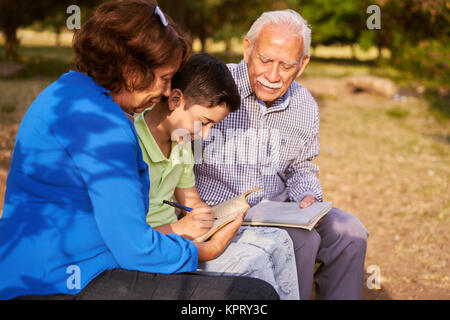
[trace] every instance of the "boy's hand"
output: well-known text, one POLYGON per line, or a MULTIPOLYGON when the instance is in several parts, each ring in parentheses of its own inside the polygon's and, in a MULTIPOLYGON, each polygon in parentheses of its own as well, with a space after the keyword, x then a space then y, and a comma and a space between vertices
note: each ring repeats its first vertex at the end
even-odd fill
POLYGON ((199 207, 193 208, 192 212, 188 212, 183 218, 172 224, 172 228, 175 233, 184 237, 191 240, 201 236, 209 231, 213 225, 215 216, 211 208, 211 207, 204 205, 199 207))

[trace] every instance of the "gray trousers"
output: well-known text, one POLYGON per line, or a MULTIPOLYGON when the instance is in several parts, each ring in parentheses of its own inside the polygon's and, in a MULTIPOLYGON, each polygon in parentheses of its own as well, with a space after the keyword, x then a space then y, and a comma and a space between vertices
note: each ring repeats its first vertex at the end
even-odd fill
POLYGON ((297 268, 300 296, 303 301, 311 298, 313 281, 315 281, 316 299, 361 299, 364 279, 364 263, 366 252, 366 243, 369 233, 360 221, 352 215, 336 208, 332 208, 325 216, 323 222, 316 228, 309 231, 296 228, 284 228, 289 234, 293 242, 297 268), (323 263, 314 275, 314 268, 316 260, 323 263))

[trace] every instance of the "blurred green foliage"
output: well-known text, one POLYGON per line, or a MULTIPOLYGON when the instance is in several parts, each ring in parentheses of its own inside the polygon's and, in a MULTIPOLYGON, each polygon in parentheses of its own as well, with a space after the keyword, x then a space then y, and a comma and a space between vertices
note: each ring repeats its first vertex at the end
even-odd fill
POLYGON ((416 77, 433 79, 439 82, 450 84, 450 47, 447 42, 443 42, 436 40, 430 40, 421 42, 416 46, 407 43, 399 52, 395 64, 396 66, 401 69, 414 71, 416 77))
POLYGON ((390 109, 386 111, 386 114, 392 117, 401 119, 409 115, 410 114, 409 110, 406 109, 400 106, 395 106, 390 109))
POLYGON ((312 40, 312 45, 349 44, 357 43, 363 30, 366 29, 366 10, 367 6, 364 1, 338 0, 317 0, 313 1, 299 1, 299 11, 311 26, 313 35, 312 40))
MULTIPOLYGON (((159 2, 164 10, 187 29, 195 37, 200 39, 204 50, 206 38, 226 41, 228 53, 230 48, 229 42, 233 36, 242 38, 255 20, 265 11, 290 8, 299 12, 308 22, 312 29, 312 46, 341 44, 350 45, 358 44, 362 49, 379 48, 379 60, 383 48, 389 49, 391 53, 389 64, 403 70, 412 72, 418 76, 435 79, 441 83, 448 83, 450 59, 449 51, 450 35, 450 1, 446 0, 291 0, 280 1, 260 0, 160 0, 159 2), (368 30, 366 23, 371 14, 366 13, 367 6, 377 4, 381 13, 381 29, 368 30)), ((357 59, 354 52, 353 59, 357 59)))
MULTIPOLYGON (((224 55, 225 60, 232 60, 231 39, 236 38, 242 39, 253 22, 265 11, 291 8, 301 13, 312 27, 312 46, 338 44, 352 45, 357 44, 364 49, 377 47, 381 56, 381 48, 388 48, 391 54, 388 64, 402 70, 409 71, 417 76, 433 79, 442 84, 448 84, 450 71, 450 0, 445 0, 158 0, 160 7, 195 38, 200 40, 202 50, 205 50, 206 39, 224 40, 226 44, 224 55), (381 14, 381 29, 368 30, 366 22, 370 15, 366 11, 367 7, 374 4, 379 5, 381 14)), ((32 25, 38 28, 51 28, 58 33, 64 26, 65 10, 69 4, 79 4, 82 8, 82 22, 86 21, 96 6, 103 0, 63 0, 59 1, 47 0, 0 0, 0 28, 6 39, 5 48, 7 59, 17 59, 18 39, 14 36, 17 28, 32 25)))

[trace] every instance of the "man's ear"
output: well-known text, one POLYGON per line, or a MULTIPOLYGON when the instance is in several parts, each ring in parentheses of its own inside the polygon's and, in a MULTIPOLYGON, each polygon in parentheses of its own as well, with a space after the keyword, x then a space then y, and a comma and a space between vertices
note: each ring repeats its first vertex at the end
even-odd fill
POLYGON ((300 68, 297 73, 296 78, 300 77, 300 76, 303 72, 310 60, 310 56, 304 56, 302 59, 300 68))
POLYGON ((245 37, 244 40, 244 44, 243 42, 244 49, 243 54, 245 62, 248 63, 249 58, 251 51, 251 46, 252 48, 251 41, 248 37, 245 37))
POLYGON ((169 111, 173 111, 179 107, 184 105, 184 97, 182 91, 179 89, 172 89, 168 98, 168 105, 169 111))

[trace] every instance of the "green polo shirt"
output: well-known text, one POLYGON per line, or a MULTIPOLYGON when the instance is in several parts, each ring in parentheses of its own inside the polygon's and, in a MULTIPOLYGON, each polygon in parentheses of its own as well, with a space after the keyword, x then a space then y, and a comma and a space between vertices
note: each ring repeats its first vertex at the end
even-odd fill
POLYGON ((149 210, 147 214, 146 220, 152 227, 156 227, 177 221, 174 208, 163 203, 163 199, 171 201, 174 194, 175 188, 189 188, 195 186, 195 178, 193 170, 194 162, 193 155, 190 142, 183 146, 172 141, 172 149, 169 158, 165 157, 147 126, 144 117, 145 112, 136 117, 134 124, 138 135, 143 155, 143 159, 149 166, 150 189, 149 200, 149 210))

